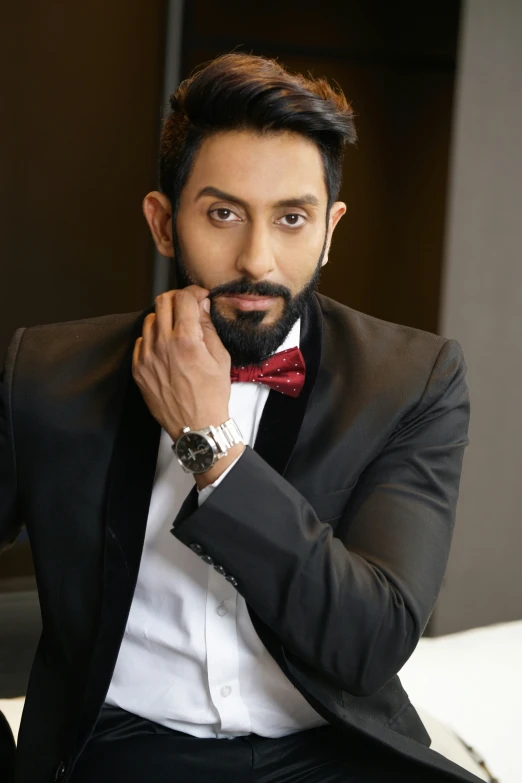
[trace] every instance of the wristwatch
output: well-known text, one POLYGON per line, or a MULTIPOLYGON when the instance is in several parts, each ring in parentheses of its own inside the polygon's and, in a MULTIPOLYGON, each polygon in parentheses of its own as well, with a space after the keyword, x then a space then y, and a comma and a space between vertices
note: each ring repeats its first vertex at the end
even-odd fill
POLYGON ((188 473, 206 473, 219 459, 226 456, 230 447, 239 443, 244 443, 241 433, 234 419, 230 418, 222 424, 216 427, 212 426, 199 430, 192 430, 187 426, 183 428, 183 433, 171 447, 184 471, 188 473))

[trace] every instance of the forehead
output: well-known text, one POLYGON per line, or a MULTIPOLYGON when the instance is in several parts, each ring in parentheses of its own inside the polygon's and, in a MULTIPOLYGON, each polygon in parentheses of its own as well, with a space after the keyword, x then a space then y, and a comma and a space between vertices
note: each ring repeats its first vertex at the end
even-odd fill
POLYGON ((249 203, 274 202, 281 199, 299 196, 305 193, 313 193, 321 201, 327 201, 327 194, 323 161, 318 148, 313 142, 299 134, 287 132, 260 134, 249 131, 229 131, 218 133, 206 138, 195 155, 191 172, 185 187, 188 197, 194 196, 201 188, 209 185, 242 198, 249 203))

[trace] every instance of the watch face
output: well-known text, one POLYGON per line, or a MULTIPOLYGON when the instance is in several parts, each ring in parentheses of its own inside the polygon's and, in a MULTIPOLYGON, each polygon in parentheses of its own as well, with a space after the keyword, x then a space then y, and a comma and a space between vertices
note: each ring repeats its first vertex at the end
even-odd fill
POLYGON ((210 444, 205 437, 196 433, 187 433, 179 437, 176 446, 176 455, 186 469, 195 473, 204 472, 210 468, 214 460, 214 452, 210 444))

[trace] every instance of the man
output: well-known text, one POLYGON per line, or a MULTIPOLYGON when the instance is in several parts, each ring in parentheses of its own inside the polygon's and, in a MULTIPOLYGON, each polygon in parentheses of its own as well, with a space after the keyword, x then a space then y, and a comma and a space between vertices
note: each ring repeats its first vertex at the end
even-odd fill
POLYGON ((338 199, 344 146, 355 139, 352 112, 344 96, 324 83, 289 74, 273 60, 231 53, 214 61, 178 87, 162 132, 161 191, 147 194, 143 209, 159 252, 175 259, 179 284, 143 312, 17 330, 8 351, 4 373, 1 439, 1 534, 6 543, 26 524, 32 544, 44 628, 33 666, 19 738, 16 781, 129 782, 244 781, 475 781, 479 779, 429 749, 430 739, 396 675, 416 646, 436 602, 449 552, 469 416, 464 357, 457 341, 371 318, 315 292, 335 228, 347 207, 338 199))

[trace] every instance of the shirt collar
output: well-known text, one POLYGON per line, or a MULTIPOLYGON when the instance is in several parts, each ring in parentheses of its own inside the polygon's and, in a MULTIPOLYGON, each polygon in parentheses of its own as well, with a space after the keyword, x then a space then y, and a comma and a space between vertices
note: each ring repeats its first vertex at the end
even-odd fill
POLYGON ((300 343, 300 334, 301 318, 298 318, 285 339, 280 345, 274 353, 277 353, 295 346, 299 347, 300 343))

